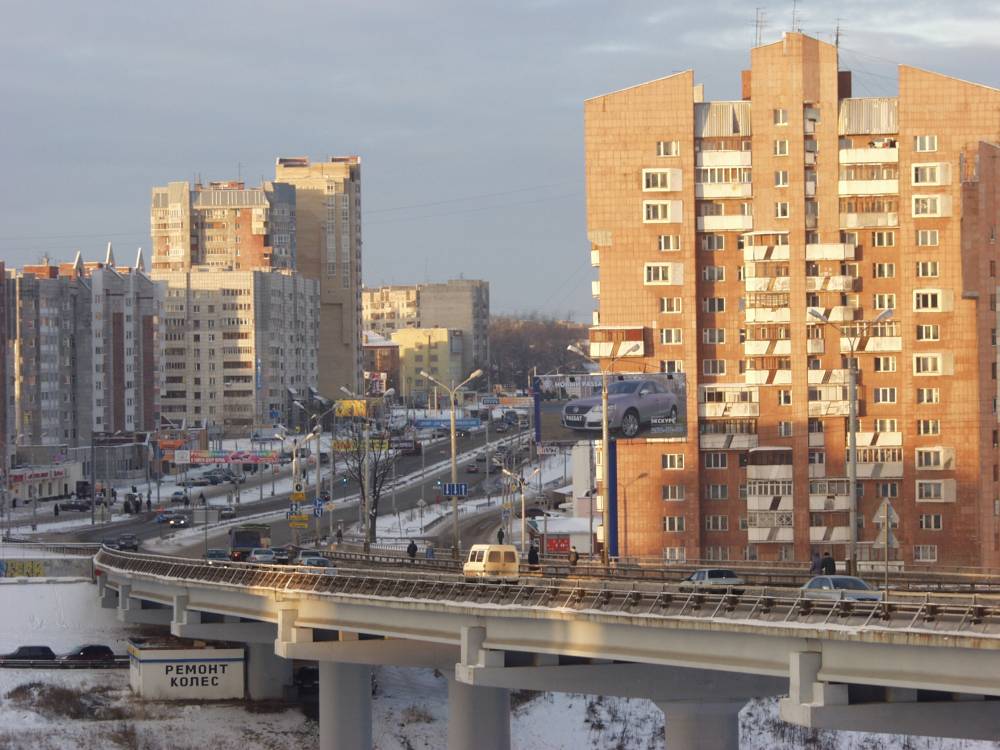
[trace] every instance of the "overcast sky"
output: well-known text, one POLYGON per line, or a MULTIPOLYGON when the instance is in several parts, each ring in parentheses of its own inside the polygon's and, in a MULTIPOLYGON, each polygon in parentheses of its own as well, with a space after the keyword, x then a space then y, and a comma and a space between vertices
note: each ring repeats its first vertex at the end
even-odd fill
MULTIPOLYGON (((149 188, 172 180, 271 179, 275 156, 359 154, 362 158, 365 284, 409 283, 464 275, 491 281, 493 312, 537 312, 589 321, 592 305, 583 195, 582 101, 593 96, 692 67, 710 99, 738 98, 739 70, 747 66, 754 37, 754 5, 766 9, 765 42, 776 41, 792 24, 792 3, 534 0, 489 3, 472 0, 351 0, 258 2, 253 1, 165 2, 4 2, 0 44, 0 108, 6 175, 0 184, 0 256, 11 266, 35 261, 47 252, 53 260, 70 259, 78 248, 88 258, 102 257, 105 242, 113 241, 119 262, 148 246, 149 188)), ((907 63, 1000 88, 1000 3, 979 1, 799 0, 797 22, 802 31, 829 40, 841 17, 841 67, 855 71, 855 96, 895 94, 895 64, 907 63)))

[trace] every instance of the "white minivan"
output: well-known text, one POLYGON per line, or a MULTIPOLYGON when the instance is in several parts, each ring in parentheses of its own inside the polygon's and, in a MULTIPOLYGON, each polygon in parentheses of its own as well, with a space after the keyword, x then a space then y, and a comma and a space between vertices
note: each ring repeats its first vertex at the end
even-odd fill
POLYGON ((516 547, 512 545, 488 544, 478 544, 471 547, 467 560, 463 566, 463 574, 467 582, 478 580, 518 582, 519 578, 519 557, 516 547))

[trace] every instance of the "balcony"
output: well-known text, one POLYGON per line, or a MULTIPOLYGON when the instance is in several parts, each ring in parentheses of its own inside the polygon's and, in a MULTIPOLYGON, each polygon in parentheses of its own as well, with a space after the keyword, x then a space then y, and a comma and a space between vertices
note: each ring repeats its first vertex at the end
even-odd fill
POLYGON ((751 183, 696 183, 695 188, 695 197, 701 199, 724 199, 747 198, 752 197, 752 187, 751 183))
MULTIPOLYGON (((859 448, 870 447, 900 447, 902 444, 902 432, 856 432, 856 439, 859 448)), ((849 445, 849 436, 845 436, 845 448, 849 445)))
POLYGON ((789 464, 787 465, 751 465, 747 467, 747 480, 791 480, 793 476, 793 466, 789 464))
POLYGON ((832 369, 828 370, 822 369, 809 369, 807 380, 809 385, 847 385, 849 377, 849 371, 846 369, 832 369))
POLYGON ((744 374, 744 382, 748 385, 770 385, 774 386, 779 385, 790 385, 792 379, 791 374, 791 370, 781 369, 776 370, 747 370, 744 374))
POLYGON ((816 193, 816 181, 807 181, 805 184, 805 193, 806 197, 815 197, 816 193))
POLYGON ((849 526, 822 526, 820 527, 810 527, 810 543, 844 543, 849 541, 849 526))
POLYGON ((794 530, 790 527, 749 527, 747 530, 747 542, 753 544, 776 543, 788 544, 794 541, 793 536, 794 530))
POLYGON ((811 338, 807 340, 807 354, 813 355, 814 354, 821 354, 825 353, 825 339, 815 339, 811 338))
POLYGON ((844 512, 850 510, 850 496, 847 494, 809 494, 809 508, 810 512, 844 512))
POLYGON ((898 179, 882 179, 880 180, 842 180, 838 181, 838 194, 842 196, 859 195, 898 195, 899 187, 898 179))
POLYGON ((847 292, 856 291, 857 281, 856 277, 850 276, 810 276, 806 277, 806 292, 847 292))
POLYGON ((899 157, 898 147, 870 147, 864 148, 839 149, 839 164, 875 164, 898 163, 899 157))
POLYGON ((719 418, 723 417, 732 418, 759 417, 759 402, 703 402, 698 404, 698 416, 704 418, 719 418))
POLYGON ((748 150, 717 150, 715 151, 699 151, 696 155, 696 167, 751 167, 751 152, 748 150))
POLYGON ((592 325, 596 326, 600 325, 600 315, 599 310, 592 310, 592 325))
MULTIPOLYGON (((902 338, 894 336, 871 336, 853 340, 857 351, 869 353, 892 352, 902 352, 902 338)), ((840 337, 840 352, 846 354, 852 351, 852 339, 845 337, 840 337)))
POLYGON ((748 450, 757 447, 758 443, 758 436, 754 434, 704 434, 700 436, 700 450, 748 450))
POLYGON ((791 343, 790 339, 778 339, 776 340, 749 340, 744 342, 744 352, 745 356, 790 356, 791 352, 791 343))
POLYGON ((808 446, 811 448, 821 448, 825 446, 825 434, 821 432, 810 432, 808 435, 808 446))
POLYGON ((592 297, 597 298, 600 296, 600 280, 593 280, 591 283, 591 289, 592 297))
POLYGON ((788 292, 790 288, 789 277, 762 277, 749 277, 745 279, 745 288, 747 292, 788 292))
POLYGON ((747 243, 743 249, 744 261, 748 263, 757 262, 780 262, 789 260, 789 247, 787 244, 783 245, 765 245, 767 244, 754 245, 747 243))
POLYGON ((898 226, 898 212, 878 212, 874 213, 841 213, 841 226, 846 229, 888 227, 894 227, 898 226))
POLYGON ((858 480, 865 479, 900 478, 903 476, 903 462, 857 462, 857 476, 858 480))
POLYGON ((849 404, 847 400, 833 400, 831 401, 812 401, 808 402, 808 417, 814 417, 849 416, 849 404))
POLYGON ((855 257, 855 245, 844 243, 825 243, 823 244, 806 244, 806 260, 812 261, 825 260, 853 260, 855 257))
POLYGON ((828 320, 834 322, 842 322, 853 321, 858 307, 851 305, 842 305, 826 308, 808 307, 805 318, 806 322, 812 324, 817 322, 817 318, 809 311, 814 310, 823 315, 828 320))
POLYGON ((590 259, 591 257, 591 263, 592 267, 598 267, 600 264, 600 250, 591 250, 590 259))
POLYGON ((710 216, 703 216, 697 217, 697 231, 706 232, 731 231, 750 231, 753 227, 753 217, 739 214, 734 215, 710 216))
POLYGON ((788 494, 776 495, 758 495, 748 494, 746 501, 746 506, 748 511, 766 512, 769 511, 793 511, 793 495, 788 494))
POLYGON ((748 323, 790 323, 790 307, 763 307, 749 308, 745 309, 745 321, 748 323))

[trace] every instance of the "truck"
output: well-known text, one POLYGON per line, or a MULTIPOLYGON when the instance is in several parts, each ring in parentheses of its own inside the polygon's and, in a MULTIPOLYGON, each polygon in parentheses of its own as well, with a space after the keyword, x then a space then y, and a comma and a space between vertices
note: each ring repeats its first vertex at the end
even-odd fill
POLYGON ((268 524, 251 524, 238 525, 229 529, 229 558, 234 561, 245 561, 254 548, 269 548, 271 530, 268 524))

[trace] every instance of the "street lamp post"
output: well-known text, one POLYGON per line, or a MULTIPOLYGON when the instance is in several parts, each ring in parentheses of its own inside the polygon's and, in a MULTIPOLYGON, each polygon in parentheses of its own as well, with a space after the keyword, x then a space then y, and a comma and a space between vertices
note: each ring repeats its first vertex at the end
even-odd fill
MULTIPOLYGON (((569 344, 567 350, 588 360, 599 368, 601 375, 602 453, 601 472, 602 496, 603 501, 602 514, 602 522, 604 529, 604 544, 602 550, 602 564, 608 566, 610 562, 610 464, 609 441, 608 406, 608 385, 607 378, 609 370, 602 367, 599 362, 595 360, 574 344, 569 344)), ((609 368, 613 368, 615 360, 619 357, 628 355, 640 349, 638 342, 630 345, 627 349, 616 356, 613 352, 610 358, 609 368)), ((591 518, 594 511, 591 507, 591 518)))
MULTIPOLYGON (((477 369, 458 385, 450 388, 431 376, 427 371, 421 370, 419 374, 443 389, 449 394, 450 404, 450 437, 451 459, 451 485, 457 484, 457 453, 456 430, 456 398, 459 391, 470 382, 483 374, 482 369, 477 369)), ((458 554, 460 548, 458 513, 458 497, 452 494, 453 530, 453 542, 454 554, 458 554)))
MULTIPOLYGON (((854 576, 857 571, 857 441, 857 346, 860 336, 856 329, 853 335, 847 335, 844 330, 816 308, 809 308, 809 314, 823 323, 831 326, 849 341, 850 353, 848 387, 849 406, 848 447, 849 455, 848 472, 849 494, 849 527, 847 566, 847 573, 854 576)), ((893 314, 893 309, 885 309, 868 324, 861 320, 862 328, 866 325, 874 326, 891 318, 893 314)), ((887 544, 886 554, 888 557, 889 549, 887 544)))
POLYGON ((540 465, 528 477, 524 477, 505 468, 501 471, 510 478, 517 484, 520 494, 521 505, 520 522, 520 552, 522 559, 525 554, 526 530, 526 513, 525 486, 533 476, 540 473, 540 465))

